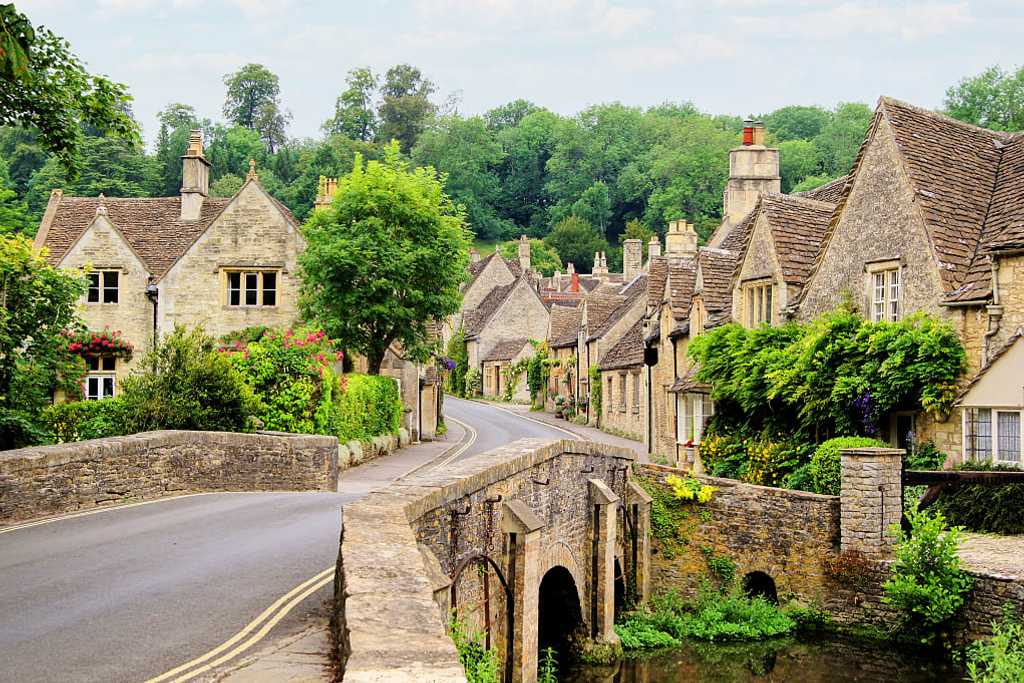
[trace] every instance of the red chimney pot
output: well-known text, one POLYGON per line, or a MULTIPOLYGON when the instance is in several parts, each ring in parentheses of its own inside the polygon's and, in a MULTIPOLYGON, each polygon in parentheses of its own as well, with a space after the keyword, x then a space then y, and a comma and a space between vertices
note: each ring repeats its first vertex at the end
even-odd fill
POLYGON ((572 275, 571 288, 571 292, 580 292, 579 274, 574 272, 572 275))

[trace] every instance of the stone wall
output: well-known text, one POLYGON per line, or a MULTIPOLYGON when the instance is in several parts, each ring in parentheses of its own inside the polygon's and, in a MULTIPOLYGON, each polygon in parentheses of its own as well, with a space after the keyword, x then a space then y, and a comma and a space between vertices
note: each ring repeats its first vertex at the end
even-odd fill
POLYGON ((642 409, 646 402, 646 385, 645 380, 646 368, 641 367, 618 370, 608 370, 600 373, 602 384, 602 427, 637 441, 645 441, 646 412, 642 409), (624 375, 626 380, 626 392, 623 398, 621 379, 624 375), (634 401, 635 396, 638 400, 634 401))
POLYGON ((188 492, 213 491, 306 490, 335 491, 337 483, 339 448, 337 438, 322 436, 175 431, 161 431, 104 439, 0 452, 0 524, 128 501, 188 492))

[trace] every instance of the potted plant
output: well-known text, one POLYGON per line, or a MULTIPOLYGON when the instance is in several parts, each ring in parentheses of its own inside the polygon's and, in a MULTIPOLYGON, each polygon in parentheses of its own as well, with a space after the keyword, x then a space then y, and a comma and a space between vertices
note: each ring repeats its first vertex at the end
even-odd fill
POLYGON ((555 397, 554 405, 555 407, 555 416, 558 418, 564 418, 565 411, 566 407, 566 401, 565 396, 559 395, 555 397))

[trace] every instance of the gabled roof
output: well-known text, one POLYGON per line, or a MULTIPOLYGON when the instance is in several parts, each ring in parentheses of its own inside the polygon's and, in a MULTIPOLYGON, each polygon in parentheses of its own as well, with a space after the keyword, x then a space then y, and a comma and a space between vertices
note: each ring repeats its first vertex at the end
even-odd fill
POLYGON ((476 337, 483 329, 488 321, 500 307, 502 303, 506 300, 518 282, 518 280, 511 283, 493 288, 477 307, 465 313, 463 324, 466 337, 476 337))
POLYGON ((601 370, 610 370, 634 367, 642 365, 644 357, 643 328, 643 320, 639 319, 605 354, 598 365, 601 370))
POLYGON ((668 275, 668 258, 665 256, 657 256, 649 258, 648 293, 648 297, 647 304, 649 308, 657 308, 662 302, 664 296, 665 286, 668 275))
POLYGON ((673 318, 678 321, 687 318, 689 314, 696 281, 696 263, 692 258, 678 257, 670 257, 668 261, 667 296, 673 318))
POLYGON ((1003 147, 998 179, 986 223, 983 241, 987 242, 980 251, 1002 249, 1015 249, 1024 247, 1024 134, 1020 134, 1003 147))
POLYGON ((701 294, 704 306, 709 313, 709 322, 713 315, 731 308, 732 304, 731 287, 731 279, 738 255, 734 252, 704 247, 699 252, 699 260, 700 276, 702 287, 701 294))
POLYGON ((753 228, 756 217, 756 212, 752 209, 744 218, 731 228, 729 232, 724 238, 718 248, 728 251, 737 252, 741 250, 753 228))
MULTIPOLYGON (((41 245, 49 250, 48 261, 55 266, 60 262, 96 219, 97 209, 101 206, 105 209, 107 219, 135 252, 155 279, 159 280, 187 251, 235 198, 204 197, 199 219, 195 220, 181 220, 181 196, 152 198, 77 197, 65 196, 60 190, 53 190, 40 230, 41 245)), ((288 208, 260 188, 289 223, 298 228, 298 223, 288 208)), ((238 193, 244 190, 249 180, 238 193)))
POLYGON ((850 179, 850 175, 846 175, 831 181, 813 189, 801 192, 793 193, 788 196, 794 196, 836 204, 839 200, 846 183, 850 179))
POLYGON ((640 297, 645 295, 647 291, 647 275, 640 275, 635 278, 618 292, 623 301, 613 310, 609 314, 596 330, 591 332, 588 341, 604 336, 617 322, 623 318, 634 305, 640 297))
POLYGON ((555 305, 551 307, 549 345, 553 348, 560 348, 577 345, 578 336, 582 315, 582 305, 568 306, 555 305))
POLYGON ((588 332, 588 339, 593 337, 591 331, 597 331, 622 302, 624 298, 616 294, 601 292, 594 292, 585 298, 587 328, 588 332))
POLYGON ((963 400, 975 385, 980 381, 1002 356, 1006 354, 1017 342, 1024 338, 1024 326, 1016 330, 1008 339, 1005 344, 1001 347, 989 358, 987 362, 971 380, 964 387, 959 394, 957 401, 958 403, 963 400))
POLYGON ((494 361, 506 361, 511 360, 517 356, 530 341, 526 338, 517 338, 515 339, 499 341, 482 359, 483 362, 494 361))
POLYGON ((470 263, 468 268, 471 276, 469 281, 466 286, 471 286, 480 276, 492 260, 498 259, 507 267, 517 280, 523 272, 518 262, 504 258, 496 248, 496 250, 476 263, 470 263))

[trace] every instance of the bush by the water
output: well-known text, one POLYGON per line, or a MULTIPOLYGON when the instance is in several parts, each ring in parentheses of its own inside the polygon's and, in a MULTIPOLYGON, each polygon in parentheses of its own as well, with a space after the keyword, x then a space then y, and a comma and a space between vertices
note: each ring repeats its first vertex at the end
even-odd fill
POLYGON ((759 597, 750 597, 743 594, 736 585, 724 592, 703 586, 693 600, 684 600, 672 591, 653 597, 648 610, 633 612, 615 627, 625 649, 651 649, 675 645, 684 639, 714 640, 752 640, 778 636, 790 633, 796 628, 796 622, 776 606, 759 597))
MULTIPOLYGON (((944 492, 934 504, 934 508, 942 513, 950 524, 972 531, 1015 535, 1024 533, 1024 484, 985 485, 981 484, 964 484, 954 490, 944 492)), ((957 469, 971 471, 1018 471, 1020 469, 1004 465, 972 461, 961 465, 957 469)))
POLYGON ((840 437, 826 441, 817 447, 811 459, 810 473, 816 492, 832 495, 839 495, 841 486, 841 458, 840 451, 844 449, 874 447, 884 447, 888 445, 873 438, 861 437, 840 437))
POLYGON ((962 608, 973 585, 973 579, 964 569, 957 551, 961 539, 959 527, 948 528, 943 514, 920 511, 908 514, 911 527, 909 534, 896 525, 889 531, 897 536, 894 561, 891 567, 890 577, 885 583, 883 601, 900 611, 902 615, 901 629, 906 634, 928 644, 941 639, 950 622, 962 608))
POLYGON ((968 658, 967 667, 970 680, 974 683, 1016 683, 1024 680, 1024 625, 1007 610, 1002 620, 994 623, 992 639, 985 641, 977 641, 968 650, 968 658))

